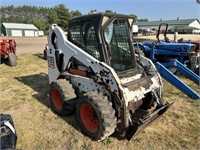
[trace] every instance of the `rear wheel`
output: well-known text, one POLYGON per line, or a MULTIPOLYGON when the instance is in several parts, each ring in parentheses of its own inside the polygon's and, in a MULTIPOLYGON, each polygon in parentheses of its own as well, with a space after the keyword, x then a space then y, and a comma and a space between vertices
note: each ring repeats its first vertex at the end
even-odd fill
POLYGON ((97 92, 91 92, 86 94, 77 105, 77 116, 80 123, 82 127, 84 133, 92 139, 97 140, 102 140, 111 135, 115 130, 116 126, 116 122, 115 111, 112 106, 112 104, 113 103, 109 102, 108 97, 103 95, 103 94, 96 91, 97 92))
POLYGON ((15 54, 13 53, 8 53, 8 60, 4 63, 7 65, 13 67, 17 66, 17 59, 15 54))
POLYGON ((75 101, 76 96, 74 92, 74 90, 70 83, 66 80, 64 79, 60 79, 54 82, 50 85, 50 96, 52 107, 55 112, 60 115, 68 115, 74 112, 75 110, 75 105, 76 99, 75 101))
POLYGON ((46 61, 47 59, 47 50, 45 49, 43 53, 44 56, 43 57, 46 61))

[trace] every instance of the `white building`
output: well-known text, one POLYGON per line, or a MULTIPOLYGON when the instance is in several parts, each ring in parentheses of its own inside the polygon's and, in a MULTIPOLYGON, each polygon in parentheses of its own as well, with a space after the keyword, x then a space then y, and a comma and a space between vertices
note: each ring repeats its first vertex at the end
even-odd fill
POLYGON ((36 36, 37 38, 38 34, 38 28, 36 27, 32 24, 28 24, 12 23, 2 23, 1 28, 1 35, 3 34, 5 36, 25 36, 34 37, 36 36))
POLYGON ((139 29, 146 30, 150 29, 157 30, 159 25, 162 23, 167 23, 169 25, 168 28, 169 32, 174 32, 175 30, 179 33, 188 34, 195 34, 200 33, 200 23, 198 19, 181 19, 177 18, 176 20, 163 20, 157 21, 141 22, 137 22, 133 24, 138 25, 139 29))

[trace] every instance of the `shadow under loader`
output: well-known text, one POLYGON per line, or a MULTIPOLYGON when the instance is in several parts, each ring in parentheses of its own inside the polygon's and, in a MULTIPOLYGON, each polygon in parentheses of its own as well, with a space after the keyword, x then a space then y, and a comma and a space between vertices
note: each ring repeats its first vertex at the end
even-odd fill
MULTIPOLYGON (((40 74, 29 75, 27 76, 15 77, 15 79, 24 84, 30 87, 35 91, 38 93, 33 95, 31 96, 36 99, 39 102, 49 108, 53 111, 51 105, 51 103, 49 95, 49 90, 48 75, 44 73, 40 73, 40 74)), ((61 118, 66 122, 77 130, 80 131, 81 129, 79 125, 77 123, 76 117, 73 113, 72 115, 64 116, 60 116, 60 118, 61 118)))
MULTIPOLYGON (((52 109, 51 105, 52 106, 49 95, 49 90, 48 75, 44 73, 40 73, 40 74, 29 75, 27 76, 15 77, 15 79, 24 84, 30 87, 35 91, 38 93, 33 95, 31 96, 36 99, 39 102, 47 107, 52 109)), ((140 120, 141 124, 133 125, 131 128, 127 129, 130 134, 127 135, 127 140, 129 140, 134 136, 138 134, 138 132, 142 130, 153 121, 161 116, 171 105, 172 104, 167 104, 167 106, 163 108, 160 108, 164 110, 161 110, 159 109, 149 116, 147 111, 145 111, 135 114, 143 114, 143 116, 147 116, 149 117, 144 118, 144 120, 139 119, 141 117, 139 116, 134 116, 140 120)), ((76 130, 81 131, 81 126, 76 122, 78 122, 75 114, 73 112, 73 115, 61 116, 60 116, 63 120, 76 129, 76 130)), ((120 139, 124 139, 120 137, 118 137, 116 131, 112 136, 120 140, 120 139)))

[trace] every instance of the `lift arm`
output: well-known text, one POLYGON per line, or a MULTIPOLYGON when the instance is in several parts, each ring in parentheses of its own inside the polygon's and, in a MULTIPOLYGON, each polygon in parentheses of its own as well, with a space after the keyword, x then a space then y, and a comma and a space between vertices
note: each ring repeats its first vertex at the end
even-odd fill
POLYGON ((175 60, 172 60, 167 63, 163 63, 163 65, 167 68, 176 68, 177 70, 178 71, 189 78, 194 82, 199 85, 200 83, 200 77, 192 71, 186 67, 181 63, 177 60, 173 59, 175 60))
MULTIPOLYGON (((155 65, 157 68, 161 76, 170 83, 191 98, 196 100, 200 100, 200 96, 188 86, 172 73, 166 68, 173 68, 171 67, 175 68, 185 75, 190 76, 188 77, 193 78, 195 74, 192 72, 179 62, 177 60, 173 60, 166 64, 162 64, 158 62, 155 63, 155 65), (187 71, 189 70, 189 72, 187 71)), ((198 75, 195 82, 199 82, 200 81, 200 77, 199 79, 198 75)))

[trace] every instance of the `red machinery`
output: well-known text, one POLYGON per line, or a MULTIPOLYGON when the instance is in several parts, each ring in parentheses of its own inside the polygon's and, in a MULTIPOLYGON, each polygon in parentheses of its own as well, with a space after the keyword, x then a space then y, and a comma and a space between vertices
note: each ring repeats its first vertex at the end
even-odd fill
POLYGON ((200 40, 198 41, 192 41, 191 43, 196 45, 195 53, 196 52, 200 52, 200 40))
POLYGON ((1 60, 0 62, 3 63, 4 63, 9 66, 16 66, 17 64, 16 48, 16 43, 14 39, 4 38, 0 38, 0 60, 1 60))
POLYGON ((191 43, 196 45, 195 51, 195 55, 198 55, 198 57, 194 56, 193 58, 198 58, 193 61, 196 61, 196 64, 198 64, 198 66, 196 70, 196 72, 199 76, 200 74, 200 40, 198 41, 191 41, 191 43))

